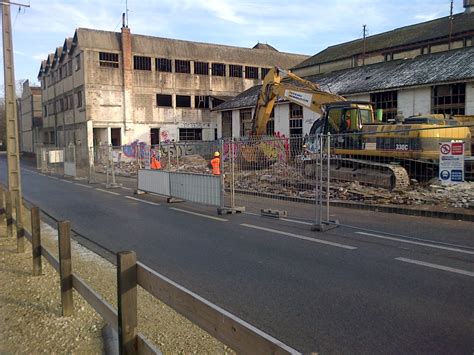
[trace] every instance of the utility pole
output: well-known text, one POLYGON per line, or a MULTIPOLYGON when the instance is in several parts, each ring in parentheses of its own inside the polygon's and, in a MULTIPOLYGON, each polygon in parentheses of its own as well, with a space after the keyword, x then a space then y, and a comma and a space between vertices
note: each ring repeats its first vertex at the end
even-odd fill
POLYGON ((366 47, 366 26, 364 23, 363 28, 363 52, 362 61, 362 65, 365 66, 366 47))
POLYGON ((451 0, 450 7, 449 25, 449 33, 448 46, 448 50, 451 50, 452 33, 453 23, 453 0, 451 0))
POLYGON ((16 99, 15 87, 14 68, 10 6, 12 4, 29 7, 29 5, 22 5, 5 0, 0 2, 3 6, 2 17, 2 32, 3 46, 4 68, 5 106, 7 141, 8 184, 8 188, 12 195, 12 201, 15 207, 16 213, 17 243, 17 252, 21 253, 24 252, 24 235, 22 209, 22 200, 20 170, 18 130, 16 99))

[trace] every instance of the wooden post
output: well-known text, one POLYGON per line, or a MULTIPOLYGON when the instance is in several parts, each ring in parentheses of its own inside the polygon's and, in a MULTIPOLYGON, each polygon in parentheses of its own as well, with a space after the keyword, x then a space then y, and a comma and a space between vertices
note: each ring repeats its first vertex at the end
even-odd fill
POLYGON ((38 276, 42 274, 41 246, 40 225, 40 211, 38 207, 31 207, 31 225, 32 245, 33 267, 33 275, 38 276))
POLYGON ((18 200, 15 206, 16 227, 17 243, 17 253, 23 253, 25 250, 25 245, 24 247, 25 241, 23 221, 23 216, 21 215, 23 212, 22 200, 18 200))
POLYGON ((131 251, 125 251, 117 254, 117 289, 118 313, 119 354, 137 354, 137 278, 136 252, 131 251))
POLYGON ((70 221, 58 222, 59 240, 59 252, 60 272, 61 294, 62 312, 63 316, 69 316, 73 314, 73 295, 72 272, 71 254, 70 235, 70 221))
POLYGON ((4 192, 5 200, 5 205, 6 221, 7 233, 7 237, 11 238, 13 235, 13 226, 12 207, 11 191, 6 191, 4 192))

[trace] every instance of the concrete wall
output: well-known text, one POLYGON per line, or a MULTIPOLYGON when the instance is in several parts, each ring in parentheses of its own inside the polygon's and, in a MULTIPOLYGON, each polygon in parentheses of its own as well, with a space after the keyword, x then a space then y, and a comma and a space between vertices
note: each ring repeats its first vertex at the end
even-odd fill
POLYGON ((20 151, 26 153, 35 153, 35 145, 42 142, 38 136, 38 131, 34 126, 34 117, 36 124, 40 124, 42 115, 41 94, 38 88, 29 86, 29 82, 27 79, 23 85, 22 97, 19 100, 18 112, 19 122, 20 144, 20 151))

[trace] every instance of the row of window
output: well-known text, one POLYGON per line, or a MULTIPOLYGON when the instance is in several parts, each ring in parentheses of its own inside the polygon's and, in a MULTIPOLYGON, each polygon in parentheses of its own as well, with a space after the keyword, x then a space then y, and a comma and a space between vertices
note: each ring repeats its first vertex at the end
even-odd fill
POLYGON ((74 70, 77 71, 81 68, 81 63, 80 54, 75 56, 74 60, 72 59, 55 69, 50 71, 52 72, 50 74, 43 78, 42 83, 42 88, 45 89, 50 86, 60 81, 73 74, 73 61, 74 63, 74 70))
MULTIPOLYGON (((194 108, 199 109, 210 109, 210 96, 199 96, 195 95, 194 98, 194 108)), ((172 95, 162 94, 156 94, 156 105, 159 107, 173 107, 172 99, 172 95)), ((175 108, 191 108, 191 95, 176 95, 176 99, 175 108)), ((221 100, 213 99, 220 102, 214 102, 215 106, 223 101, 219 101, 221 100)))
POLYGON ((48 104, 43 106, 43 111, 44 117, 50 116, 60 112, 64 112, 69 110, 73 110, 75 108, 81 108, 83 104, 82 91, 79 91, 74 94, 67 95, 60 98, 54 101, 50 101, 48 104), (76 105, 74 108, 74 104, 76 105))
MULTIPOLYGON (((466 87, 466 83, 457 83, 459 84, 442 85, 434 86, 431 93, 432 113, 438 114, 457 115, 465 115, 465 102, 466 98, 465 93, 466 87)), ((398 109, 397 91, 390 91, 386 92, 376 93, 370 95, 370 100, 374 103, 375 109, 383 109, 383 115, 382 120, 385 122, 396 117, 398 109)))
MULTIPOLYGON (((197 75, 227 76, 227 65, 223 63, 213 63, 194 61, 193 64, 194 68, 193 73, 197 75)), ((228 77, 234 77, 252 79, 258 79, 259 69, 258 67, 230 64, 228 67, 228 77)), ((119 56, 117 53, 99 52, 99 63, 100 67, 119 68, 119 56)), ((152 58, 145 56, 133 56, 133 65, 135 70, 152 71, 152 58)), ((159 72, 173 72, 173 63, 172 59, 164 58, 155 58, 155 70, 159 72)), ((174 59, 174 73, 180 73, 191 74, 191 60, 174 59)), ((262 79, 268 72, 270 68, 260 68, 262 79)))

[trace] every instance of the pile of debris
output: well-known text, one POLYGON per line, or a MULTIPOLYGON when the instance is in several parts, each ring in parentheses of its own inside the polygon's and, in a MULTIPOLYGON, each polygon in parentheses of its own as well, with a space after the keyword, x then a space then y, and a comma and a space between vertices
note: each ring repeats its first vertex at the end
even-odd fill
MULTIPOLYGON (((463 208, 474 208, 474 182, 465 182, 461 184, 444 186, 437 182, 427 183, 419 183, 412 180, 410 188, 400 191, 392 191, 382 188, 363 185, 358 182, 347 182, 331 181, 329 188, 331 200, 356 201, 367 204, 422 206, 423 205, 463 208)), ((286 167, 276 163, 271 169, 248 171, 243 170, 236 173, 235 186, 236 191, 247 191, 297 198, 315 199, 317 187, 315 179, 310 179, 293 167, 286 167)), ((325 180, 322 185, 323 192, 328 189, 325 180)), ((226 179, 226 188, 230 187, 230 179, 226 179)))

